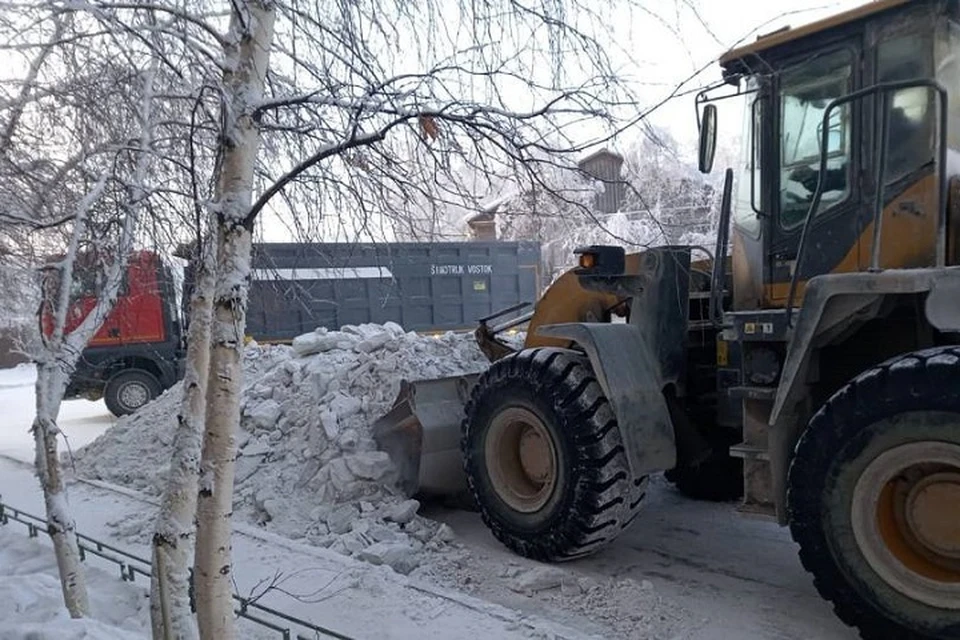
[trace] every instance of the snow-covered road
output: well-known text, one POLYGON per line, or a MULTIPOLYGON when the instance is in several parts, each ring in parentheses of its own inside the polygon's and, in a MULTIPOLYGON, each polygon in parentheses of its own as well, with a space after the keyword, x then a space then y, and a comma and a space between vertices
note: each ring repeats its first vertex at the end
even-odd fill
MULTIPOLYGON (((696 502, 682 497, 660 477, 653 481, 645 510, 627 532, 598 554, 564 566, 583 576, 609 576, 641 582, 665 599, 683 606, 693 618, 691 627, 679 636, 687 640, 851 640, 859 636, 835 617, 829 605, 816 594, 810 576, 803 570, 788 531, 768 522, 738 516, 733 505, 696 502)), ((479 574, 471 582, 477 585, 474 594, 519 609, 539 610, 538 603, 518 598, 484 579, 482 568, 502 566, 517 559, 497 542, 474 513, 446 510, 424 514, 449 524, 478 557, 479 574)))
MULTIPOLYGON (((815 592, 810 577, 802 570, 788 531, 773 524, 739 517, 732 506, 688 501, 659 478, 652 485, 645 512, 619 540, 596 556, 562 566, 562 587, 533 592, 516 589, 516 582, 538 566, 512 555, 494 540, 475 513, 435 509, 422 514, 449 524, 467 552, 439 559, 412 578, 240 524, 234 545, 239 587, 243 592, 279 571, 288 576, 287 590, 307 594, 329 585, 307 603, 273 593, 282 608, 360 638, 509 638, 550 637, 663 638, 693 640, 852 640, 857 634, 842 625, 815 592)), ((36 481, 29 469, 10 460, 31 461, 32 443, 28 431, 32 415, 32 370, 26 367, 0 373, 0 407, 4 412, 0 444, 0 491, 5 501, 39 514, 43 512, 36 481)), ((71 485, 71 498, 81 531, 144 554, 152 523, 153 506, 141 498, 81 482, 71 485)), ((64 403, 61 424, 74 449, 92 440, 115 422, 102 404, 80 400, 64 403)))
MULTIPOLYGON (((28 431, 35 415, 34 390, 33 385, 36 378, 34 365, 21 365, 10 369, 0 369, 0 455, 31 462, 34 454, 33 441, 28 431)), ((93 441, 115 422, 115 418, 110 414, 102 400, 95 402, 79 399, 66 401, 62 405, 59 425, 66 437, 69 448, 75 450, 93 441)), ((61 450, 66 449, 61 442, 61 450)))

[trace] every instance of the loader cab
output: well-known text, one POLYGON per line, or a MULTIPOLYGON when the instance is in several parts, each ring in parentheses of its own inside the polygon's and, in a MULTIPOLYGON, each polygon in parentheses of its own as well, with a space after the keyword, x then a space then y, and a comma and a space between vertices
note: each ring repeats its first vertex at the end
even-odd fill
POLYGON ((741 150, 734 167, 728 168, 713 282, 718 283, 729 253, 731 290, 713 285, 711 302, 724 301, 722 312, 711 315, 719 329, 717 366, 719 393, 738 405, 742 440, 728 451, 744 461, 744 511, 775 515, 782 525, 786 522, 786 476, 797 435, 816 408, 855 375, 895 355, 952 341, 952 319, 933 328, 928 310, 930 286, 920 282, 932 272, 960 262, 960 0, 878 0, 809 25, 778 31, 720 57, 723 80, 698 96, 702 170, 710 170, 717 124, 741 117, 741 150), (732 99, 743 102, 739 114, 732 99))
MULTIPOLYGON (((948 264, 956 264, 960 225, 953 219, 941 230, 938 225, 945 198, 940 172, 960 173, 960 20, 956 0, 917 1, 887 0, 874 2, 814 24, 765 36, 720 58, 724 82, 702 93, 697 105, 718 105, 701 118, 701 126, 716 127, 715 119, 738 117, 719 100, 735 96, 743 100, 741 147, 735 173, 730 215, 733 275, 732 311, 782 308, 802 301, 805 282, 816 275, 893 268, 935 267, 940 250, 948 264), (917 84, 884 90, 877 87, 913 81, 917 84), (948 113, 940 114, 941 98, 947 98, 948 113), (941 130, 941 114, 948 125, 941 130)), ((701 136, 701 156, 712 156, 712 133, 701 136)))

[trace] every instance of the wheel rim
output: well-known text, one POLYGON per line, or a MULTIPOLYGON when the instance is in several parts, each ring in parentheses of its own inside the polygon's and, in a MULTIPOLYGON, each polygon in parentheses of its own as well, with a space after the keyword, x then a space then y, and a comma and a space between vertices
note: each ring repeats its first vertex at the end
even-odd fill
POLYGON ((492 421, 485 443, 485 460, 491 482, 496 493, 510 508, 523 513, 530 513, 540 510, 548 501, 553 493, 557 479, 557 456, 553 441, 542 420, 531 411, 520 407, 511 407, 499 413, 492 421))
POLYGON ((856 484, 851 508, 853 532, 860 549, 871 568, 889 585, 901 593, 925 604, 942 609, 960 610, 960 467, 960 445, 944 442, 916 442, 887 450, 870 462, 856 484))
POLYGON ((131 410, 140 408, 148 402, 150 397, 149 389, 144 385, 138 382, 130 382, 122 386, 118 393, 118 397, 122 405, 126 408, 131 410))

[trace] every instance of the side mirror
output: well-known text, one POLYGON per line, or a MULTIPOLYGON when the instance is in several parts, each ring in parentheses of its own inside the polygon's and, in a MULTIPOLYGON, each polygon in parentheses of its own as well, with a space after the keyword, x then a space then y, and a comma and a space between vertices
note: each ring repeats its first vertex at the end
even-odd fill
POLYGON ((716 147, 717 129, 717 110, 715 104, 707 104, 704 108, 699 134, 699 151, 698 156, 699 172, 706 174, 711 172, 713 165, 716 147))

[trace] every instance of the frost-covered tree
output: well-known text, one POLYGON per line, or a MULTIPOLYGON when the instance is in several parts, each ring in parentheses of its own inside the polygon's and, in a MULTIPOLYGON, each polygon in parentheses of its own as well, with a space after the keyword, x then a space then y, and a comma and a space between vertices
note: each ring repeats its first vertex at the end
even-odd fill
MULTIPOLYGON (((687 244, 704 248, 710 253, 715 242, 721 192, 720 172, 705 176, 696 169, 695 149, 683 149, 667 131, 643 125, 641 138, 626 146, 618 183, 623 196, 616 211, 599 211, 595 197, 596 191, 615 187, 593 178, 578 167, 553 167, 534 184, 525 184, 518 179, 503 188, 499 197, 493 201, 499 232, 503 238, 537 240, 541 242, 547 270, 555 276, 573 264, 575 247, 590 244, 619 244, 631 252, 666 244, 687 244)), ((731 154, 727 143, 719 149, 717 163, 721 167, 731 154)))
MULTIPOLYGON (((161 42, 154 35, 138 36, 126 30, 108 31, 97 29, 98 21, 58 2, 4 4, 0 16, 0 49, 9 63, 0 81, 0 245, 9 249, 22 273, 38 274, 40 339, 33 356, 37 366, 35 436, 37 471, 46 500, 48 526, 58 561, 66 606, 73 617, 85 616, 89 609, 58 451, 60 405, 81 353, 110 313, 121 289, 128 255, 135 246, 167 241, 176 234, 189 195, 189 165, 184 140, 170 115, 179 105, 172 99, 185 71, 177 66, 177 52, 167 49, 168 59, 157 56, 161 42)), ((169 25, 149 14, 143 18, 157 33, 169 25)))

